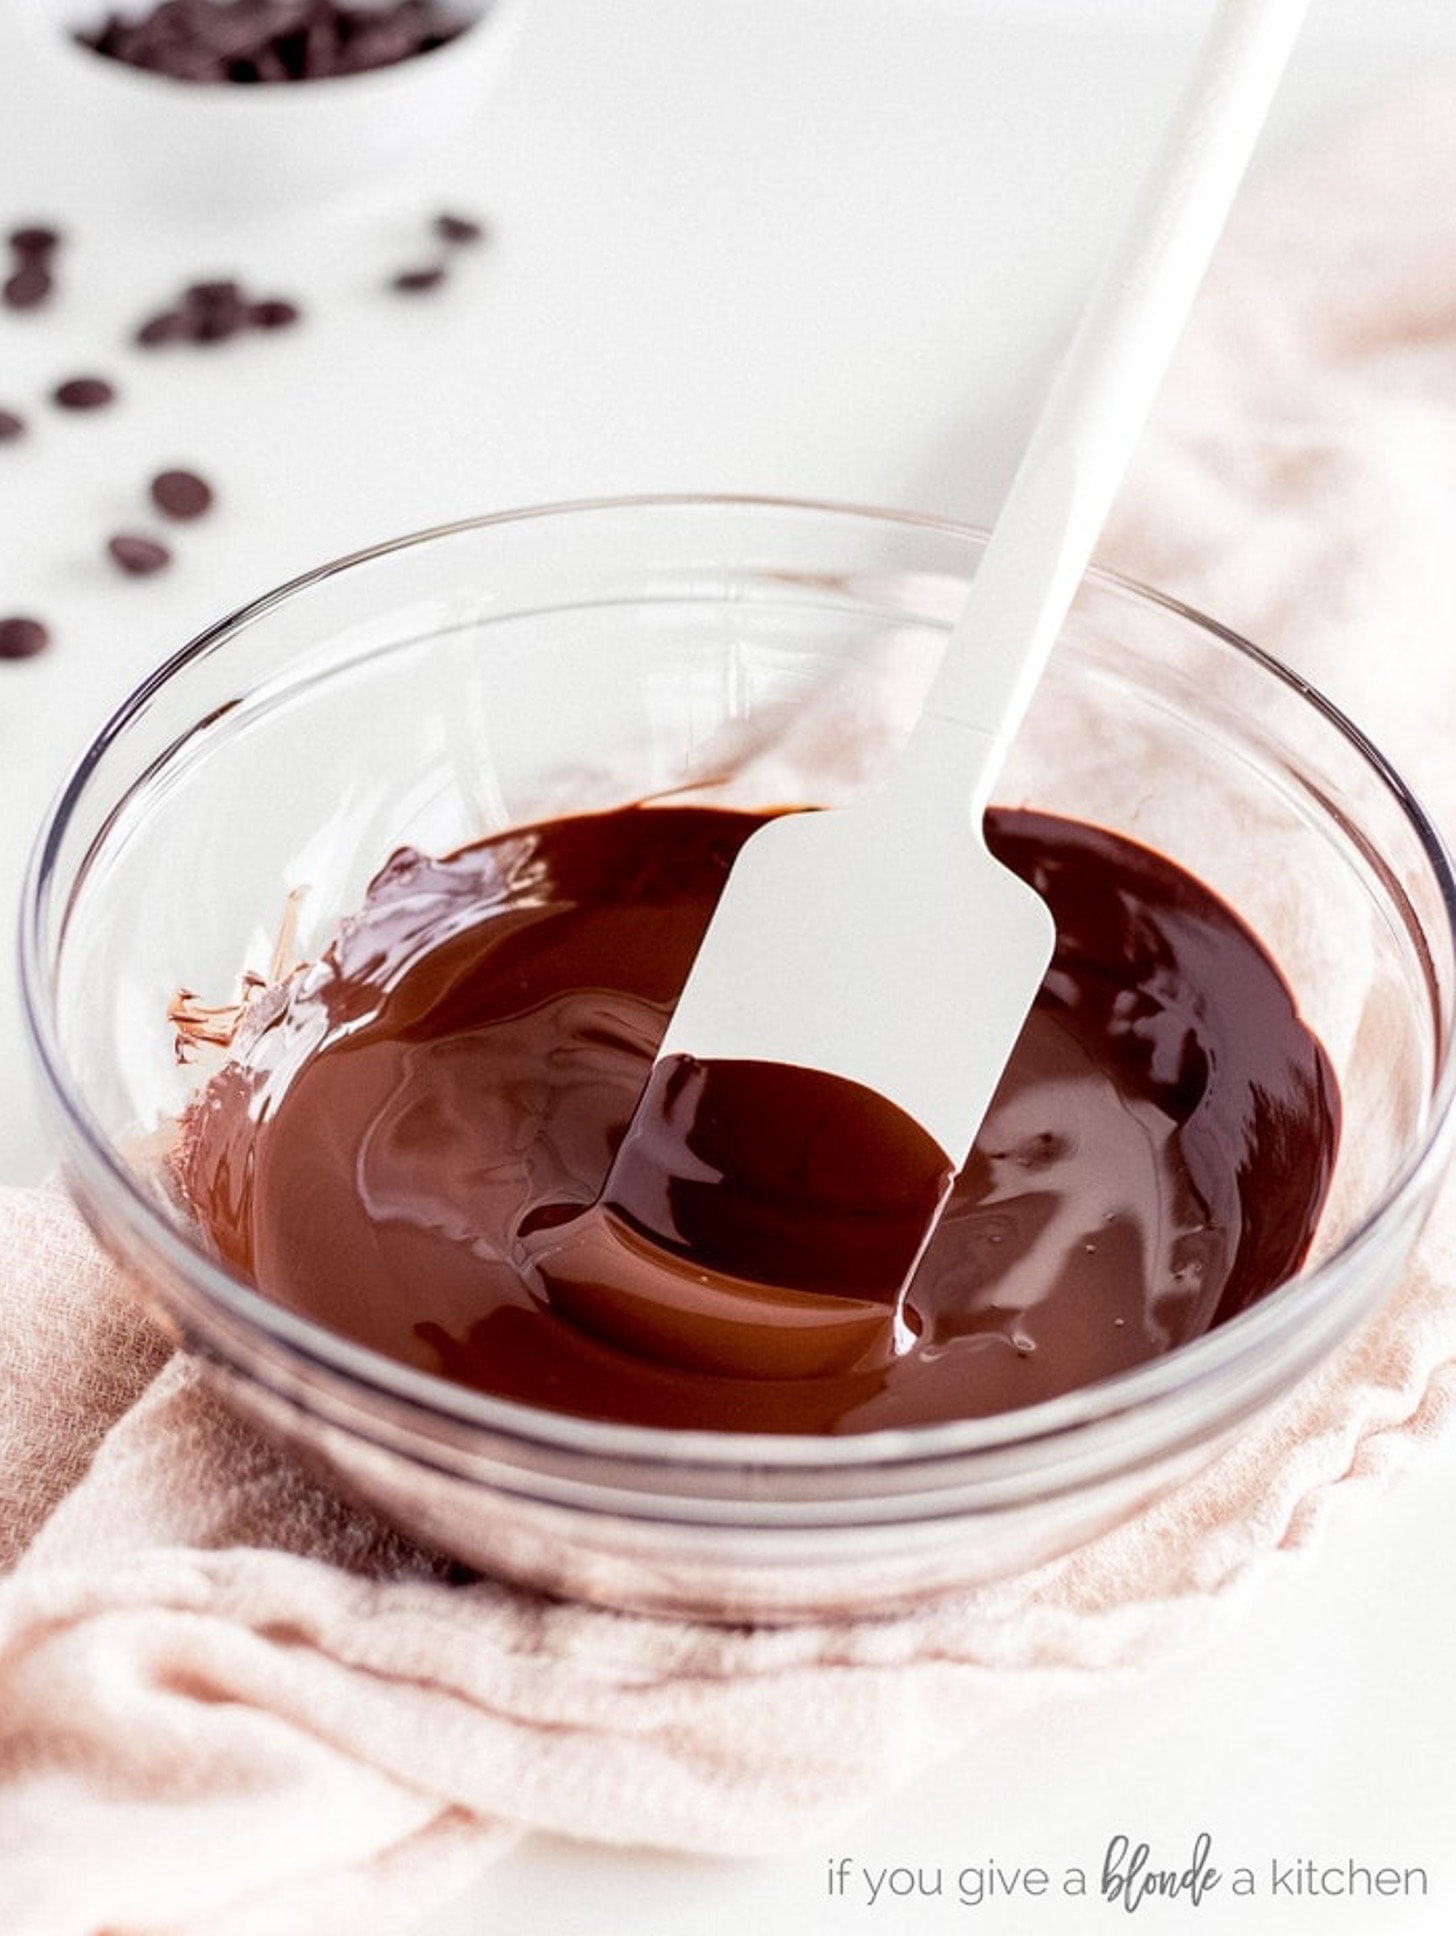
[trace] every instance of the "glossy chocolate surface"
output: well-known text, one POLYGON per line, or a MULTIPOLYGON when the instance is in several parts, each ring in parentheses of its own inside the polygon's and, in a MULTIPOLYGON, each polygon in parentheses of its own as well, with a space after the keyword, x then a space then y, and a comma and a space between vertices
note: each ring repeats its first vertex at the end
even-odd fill
POLYGON ((588 1417, 662 1426, 820 1434, 919 1424, 1011 1410, 1173 1350, 1255 1301, 1299 1266, 1328 1188, 1340 1118, 1334 1076, 1275 968, 1237 917, 1197 881, 1142 847, 1079 823, 999 808, 986 821, 990 845, 1049 900, 1058 924, 1057 954, 980 1136, 897 1312, 885 1275, 938 1177, 933 1152, 911 1142, 890 1162, 809 1137, 761 1065, 668 1066, 699 1159, 687 1181, 650 1142, 616 1172, 620 1201, 591 1212, 641 1096, 658 1040, 727 869, 757 819, 725 808, 638 806, 516 830, 441 860, 396 853, 324 957, 252 1003, 226 1063, 186 1116, 176 1180, 212 1248, 270 1297, 396 1359, 500 1396, 588 1417), (822 1162, 811 1192, 798 1189, 783 1151, 817 1146, 822 1162), (588 1246, 561 1262, 563 1235, 588 1246))

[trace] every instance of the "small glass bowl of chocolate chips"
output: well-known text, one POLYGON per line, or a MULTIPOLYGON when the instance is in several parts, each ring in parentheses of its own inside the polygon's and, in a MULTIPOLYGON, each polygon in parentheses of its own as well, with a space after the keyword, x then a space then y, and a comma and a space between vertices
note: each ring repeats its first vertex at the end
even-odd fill
POLYGON ((205 215, 282 206, 359 191, 425 155, 463 125, 499 64, 520 0, 33 0, 32 38, 57 87, 82 91, 97 166, 127 168, 153 199, 205 215))
MULTIPOLYGON (((286 586, 185 647, 98 733, 42 833, 25 893, 22 988, 67 1180, 96 1228, 229 1401, 337 1484, 462 1564, 608 1604, 766 1621, 903 1606, 1032 1567, 1106 1530, 1212 1460, 1355 1331, 1394 1287, 1452 1152, 1456 1064, 1456 880, 1421 807, 1351 724, 1255 646, 1174 603, 1102 572, 1087 577, 987 818, 987 839, 1053 906, 1057 952, 972 1155, 906 1285, 867 1286, 848 1268, 809 1290, 767 1294, 780 1257, 804 1243, 807 1170, 777 1160, 778 1112, 763 1108, 745 1139, 766 1157, 734 1201, 738 1276, 704 1263, 693 1232, 721 1206, 722 1181, 705 1158, 649 1239, 622 1226, 601 1278, 543 1274, 541 1245, 597 1205, 713 900, 740 843, 765 816, 852 800, 893 768, 983 543, 953 523, 806 504, 690 499, 593 503, 492 517, 385 546, 286 586)), ((854 1260, 874 1247, 879 1179, 834 1161, 829 1179, 854 1260)))

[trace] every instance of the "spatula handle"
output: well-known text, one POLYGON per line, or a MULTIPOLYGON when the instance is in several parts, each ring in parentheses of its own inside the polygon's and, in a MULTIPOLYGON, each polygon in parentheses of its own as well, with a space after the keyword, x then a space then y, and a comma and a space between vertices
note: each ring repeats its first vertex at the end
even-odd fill
POLYGON ((1015 477, 926 704, 927 717, 966 726, 983 741, 978 806, 994 781, 1005 746, 1018 728, 1089 560, 1226 218, 1306 9, 1307 0, 1220 0, 1199 59, 1132 214, 1101 270, 1015 477))

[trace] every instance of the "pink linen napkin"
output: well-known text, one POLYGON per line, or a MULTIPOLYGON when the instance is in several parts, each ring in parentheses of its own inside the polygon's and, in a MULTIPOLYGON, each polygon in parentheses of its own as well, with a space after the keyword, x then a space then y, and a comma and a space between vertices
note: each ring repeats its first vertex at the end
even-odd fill
MULTIPOLYGON (((903 1617, 789 1629, 723 1628, 560 1604, 491 1581, 461 1583, 439 1559, 322 1492, 212 1400, 191 1364, 170 1355, 59 1194, 1 1191, 0 1198, 0 1816, 0 1899, 6 1931, 72 1936, 144 1931, 236 1936, 399 1931, 529 1829, 731 1855, 792 1848, 881 1799, 1002 1714, 1207 1640, 1282 1555, 1309 1545, 1337 1501, 1372 1485, 1448 1423, 1456 1390, 1456 1188, 1448 1188, 1415 1263, 1388 1309, 1201 1479, 1063 1561, 903 1617)), ((1455 830, 1456 587, 1444 574, 1456 502, 1456 204, 1456 133, 1456 100, 1436 92, 1370 124, 1251 203, 1230 234, 1105 547, 1107 559, 1271 642, 1354 713, 1455 830)))

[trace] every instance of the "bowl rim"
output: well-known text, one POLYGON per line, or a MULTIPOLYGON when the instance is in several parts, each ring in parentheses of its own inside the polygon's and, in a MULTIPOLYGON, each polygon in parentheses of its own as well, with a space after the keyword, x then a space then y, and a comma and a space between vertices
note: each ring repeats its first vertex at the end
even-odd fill
MULTIPOLYGON (((224 615, 171 654, 112 711, 74 762, 43 817, 31 848, 22 885, 18 938, 23 1019, 35 1067, 63 1129, 61 1164, 107 1203, 108 1218, 217 1307, 225 1331, 244 1329, 359 1395, 373 1393, 403 1407, 419 1423, 485 1434, 490 1440, 600 1459, 721 1471, 751 1467, 773 1473, 917 1467, 1010 1453, 1067 1440, 1127 1414, 1175 1406, 1196 1414, 1193 1396, 1236 1365, 1256 1364, 1324 1301, 1331 1278, 1373 1249, 1386 1225, 1421 1198, 1456 1143, 1456 1028, 1436 1015, 1435 1074, 1421 1131, 1377 1198, 1329 1253, 1217 1328, 1150 1361, 1030 1406, 975 1418, 829 1435, 728 1432, 620 1424, 550 1412, 474 1390, 390 1359, 274 1302, 185 1237, 136 1177, 72 1083, 47 994, 46 937, 51 870, 69 820, 103 754, 160 688, 269 611, 333 577, 392 555, 476 531, 525 521, 649 512, 686 517, 704 512, 809 516, 938 534, 979 550, 988 535, 981 527, 941 515, 840 501, 746 493, 676 492, 544 501, 434 525, 352 551, 303 572, 224 615)), ((1088 582, 1170 613, 1246 658, 1322 716, 1386 788, 1425 853, 1456 946, 1456 863, 1425 808, 1379 749, 1324 693, 1261 646, 1181 600, 1096 563, 1084 574, 1088 582)), ((93 842, 70 890, 85 879, 93 842)))

